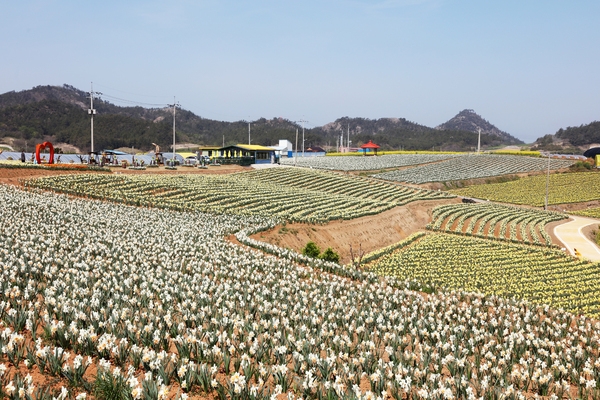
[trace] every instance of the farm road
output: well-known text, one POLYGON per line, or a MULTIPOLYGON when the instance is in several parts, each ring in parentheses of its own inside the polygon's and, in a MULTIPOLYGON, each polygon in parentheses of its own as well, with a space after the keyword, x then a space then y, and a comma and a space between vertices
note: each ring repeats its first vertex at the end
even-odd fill
POLYGON ((591 241, 586 237, 582 231, 584 227, 594 224, 595 225, 599 224, 600 221, 593 219, 576 216, 571 215, 571 220, 569 222, 559 225, 554 228, 554 233, 559 240, 564 244, 570 254, 574 254, 574 249, 578 250, 583 258, 593 261, 600 261, 600 249, 591 241))

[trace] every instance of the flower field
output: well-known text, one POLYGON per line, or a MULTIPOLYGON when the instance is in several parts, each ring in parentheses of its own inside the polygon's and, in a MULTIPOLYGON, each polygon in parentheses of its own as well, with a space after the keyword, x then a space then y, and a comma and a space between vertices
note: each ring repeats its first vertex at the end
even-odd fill
POLYGON ((584 210, 574 211, 571 213, 574 214, 593 218, 597 218, 600 219, 600 208, 594 207, 596 208, 589 208, 584 210))
MULTIPOLYGON (((270 399, 282 392, 290 399, 383 399, 522 398, 534 396, 598 398, 600 325, 592 319, 494 296, 442 291, 425 296, 409 290, 400 280, 361 272, 350 278, 327 273, 226 242, 223 235, 270 226, 275 222, 258 216, 214 215, 135 207, 0 186, 0 394, 7 399, 178 399, 195 398, 270 399), (33 372, 41 373, 43 381, 32 381, 33 372)), ((445 237, 438 245, 462 261, 466 252, 483 252, 479 259, 487 268, 473 269, 463 287, 472 288, 473 282, 509 295, 525 294, 596 314, 598 305, 592 301, 597 266, 567 259, 552 251, 445 235, 428 235, 398 254, 414 254, 426 243, 445 237), (523 261, 507 275, 495 247, 503 246, 505 258, 523 261), (540 256, 546 270, 531 262, 540 256)), ((407 262, 390 266, 403 273, 417 261, 422 266, 411 273, 413 277, 436 278, 459 284, 461 269, 449 274, 448 269, 421 253, 421 258, 406 258, 407 262)))
POLYGON ((563 308, 574 313, 583 313, 596 317, 600 316, 600 299, 598 295, 600 283, 597 278, 600 273, 600 265, 576 259, 559 250, 444 234, 431 234, 421 239, 413 245, 401 251, 380 259, 372 264, 372 270, 381 274, 395 276, 402 280, 411 279, 438 287, 445 287, 523 299, 541 304, 548 304, 556 308, 563 308))
MULTIPOLYGON (((480 185, 475 185, 467 188, 452 190, 457 195, 491 200, 500 202, 538 206, 544 206, 546 187, 546 174, 537 176, 527 177, 510 182, 480 185)), ((575 203, 600 199, 600 174, 591 172, 589 173, 576 173, 554 174, 550 175, 548 204, 556 204, 575 203)))
POLYGON ((296 165, 302 167, 310 167, 318 169, 345 171, 364 171, 403 167, 430 163, 449 159, 460 156, 457 154, 441 154, 430 153, 426 154, 388 154, 380 156, 365 156, 359 155, 327 157, 297 157, 297 161, 293 158, 281 158, 281 164, 291 166, 296 165))
POLYGON ((241 174, 245 178, 265 183, 276 182, 287 187, 298 188, 334 194, 342 194, 352 197, 393 203, 401 205, 418 200, 427 200, 451 198, 446 192, 440 192, 381 182, 365 177, 312 170, 301 168, 274 168, 241 174))
MULTIPOLYGON (((378 178, 393 181, 414 183, 441 182, 489 177, 502 175, 547 170, 548 159, 529 157, 505 155, 478 155, 474 154, 449 159, 438 163, 419 166, 407 169, 373 175, 378 178)), ((553 170, 568 167, 575 162, 571 160, 552 159, 549 166, 553 170)))
POLYGON ((427 229, 449 233, 457 233, 469 236, 483 237, 510 241, 516 243, 523 243, 549 246, 553 242, 543 227, 548 223, 568 218, 565 214, 542 211, 489 203, 480 203, 468 204, 455 204, 440 206, 434 209, 432 215, 433 219, 427 229))
POLYGON ((155 175, 68 175, 35 179, 28 182, 26 186, 132 205, 149 206, 179 210, 191 210, 221 214, 225 213, 249 215, 274 216, 291 221, 321 223, 336 219, 347 219, 376 214, 407 202, 417 200, 448 198, 453 196, 445 193, 409 188, 397 185, 380 183, 358 177, 347 177, 337 174, 288 168, 281 168, 281 182, 275 181, 270 170, 228 175, 185 175, 177 176, 155 175), (301 185, 303 179, 314 180, 312 184, 301 185))

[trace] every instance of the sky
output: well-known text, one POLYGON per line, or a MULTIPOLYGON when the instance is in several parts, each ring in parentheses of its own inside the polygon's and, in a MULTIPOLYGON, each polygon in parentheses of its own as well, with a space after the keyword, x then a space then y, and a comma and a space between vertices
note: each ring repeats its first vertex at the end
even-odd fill
POLYGON ((600 119, 600 1, 594 0, 285 0, 169 0, 72 1, 68 0, 0 0, 0 93, 27 90, 39 85, 71 85, 84 91, 102 91, 104 99, 118 105, 158 105, 179 102, 183 108, 205 118, 228 121, 281 117, 294 121, 306 120, 306 127, 322 126, 341 117, 400 118, 433 127, 445 122, 464 109, 471 109, 499 128, 526 142, 569 126, 578 126, 600 119))

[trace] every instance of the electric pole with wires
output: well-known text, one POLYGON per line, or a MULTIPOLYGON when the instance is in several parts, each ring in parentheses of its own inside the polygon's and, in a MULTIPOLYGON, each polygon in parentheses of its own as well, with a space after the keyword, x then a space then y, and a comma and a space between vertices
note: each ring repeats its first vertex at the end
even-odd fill
MULTIPOLYGON (((102 93, 98 92, 94 92, 93 87, 93 82, 91 82, 91 89, 89 93, 90 104, 90 108, 88 110, 88 114, 91 115, 91 144, 90 153, 94 152, 94 115, 96 114, 96 110, 94 108, 93 103, 94 95, 102 95, 102 93)), ((89 157, 92 157, 91 153, 89 157)))
POLYGON ((308 122, 308 121, 304 120, 301 120, 297 121, 302 123, 302 157, 306 156, 305 155, 305 140, 304 135, 305 129, 304 124, 308 122))
POLYGON ((176 150, 175 146, 176 140, 176 108, 180 108, 181 107, 179 103, 175 101, 175 95, 174 98, 174 103, 170 105, 169 106, 169 107, 173 107, 173 138, 172 159, 172 166, 175 167, 176 156, 175 155, 176 150))

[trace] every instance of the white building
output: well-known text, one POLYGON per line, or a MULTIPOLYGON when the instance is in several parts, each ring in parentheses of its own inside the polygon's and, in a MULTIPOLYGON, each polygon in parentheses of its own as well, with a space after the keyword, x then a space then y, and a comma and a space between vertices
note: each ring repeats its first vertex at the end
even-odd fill
POLYGON ((268 146, 276 151, 275 152, 275 153, 277 157, 286 157, 293 152, 293 144, 289 141, 284 139, 280 139, 282 140, 279 140, 279 144, 275 146, 268 146))

